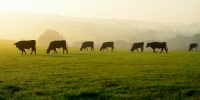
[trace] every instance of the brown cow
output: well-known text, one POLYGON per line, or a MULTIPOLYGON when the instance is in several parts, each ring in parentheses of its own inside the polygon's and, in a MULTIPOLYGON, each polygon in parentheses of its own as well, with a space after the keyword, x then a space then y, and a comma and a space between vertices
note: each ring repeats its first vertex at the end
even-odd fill
POLYGON ((23 51, 26 55, 25 49, 30 49, 31 48, 32 49, 31 54, 31 56, 33 51, 34 51, 36 56, 36 41, 34 40, 28 40, 26 41, 20 41, 16 43, 13 44, 16 45, 17 48, 22 51, 22 55, 23 55, 23 51))

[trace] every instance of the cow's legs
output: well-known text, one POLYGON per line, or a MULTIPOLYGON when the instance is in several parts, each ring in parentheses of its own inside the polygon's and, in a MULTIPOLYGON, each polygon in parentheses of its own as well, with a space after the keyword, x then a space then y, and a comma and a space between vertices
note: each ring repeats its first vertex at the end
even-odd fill
POLYGON ((143 47, 141 47, 141 52, 143 52, 143 47))
POLYGON ((137 51, 138 53, 138 48, 137 51))
POLYGON ((91 52, 93 50, 94 52, 94 47, 92 45, 91 47, 91 52))
POLYGON ((164 48, 166 52, 167 53, 168 53, 166 48, 164 48))
POLYGON ((108 53, 108 48, 106 48, 107 50, 108 53))
POLYGON ((66 47, 65 49, 68 54, 68 51, 66 47))
POLYGON ((88 48, 86 48, 87 50, 88 52, 88 48))
POLYGON ((57 50, 55 48, 55 52, 58 54, 57 50))
POLYGON ((36 56, 36 46, 34 49, 34 50, 36 56))
POLYGON ((23 49, 23 50, 26 56, 26 54, 25 49, 23 49))
POLYGON ((63 47, 63 53, 64 55, 64 50, 65 50, 63 47))
POLYGON ((22 51, 22 56, 24 51, 25 55, 26 55, 26 53, 24 49, 22 51))
POLYGON ((164 48, 161 48, 161 52, 159 53, 162 53, 163 49, 164 48))
POLYGON ((54 54, 57 53, 58 54, 55 48, 54 50, 54 54))
POLYGON ((36 56, 36 48, 34 48, 36 47, 32 48, 31 54, 31 56, 34 50, 35 54, 36 56))
POLYGON ((66 47, 64 48, 63 46, 63 55, 64 53, 65 49, 68 54, 68 52, 66 47))
POLYGON ((152 53, 157 53, 154 48, 153 50, 154 52, 152 53))
POLYGON ((111 50, 112 52, 113 50, 113 46, 111 50))
POLYGON ((31 54, 29 55, 32 55, 33 49, 32 47, 31 54))
POLYGON ((23 54, 23 50, 21 50, 22 52, 22 56, 23 54))

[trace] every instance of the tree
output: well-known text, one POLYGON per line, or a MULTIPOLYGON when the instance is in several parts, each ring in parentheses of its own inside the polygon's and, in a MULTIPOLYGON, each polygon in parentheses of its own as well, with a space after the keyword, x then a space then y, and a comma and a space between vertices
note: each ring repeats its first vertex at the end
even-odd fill
MULTIPOLYGON (((57 31, 53 30, 46 30, 39 38, 37 42, 37 44, 42 45, 50 45, 48 44, 52 41, 59 40, 65 40, 65 39, 62 34, 61 36, 57 31)), ((68 46, 69 46, 68 42, 67 45, 68 46)))
POLYGON ((117 48, 122 49, 126 49, 131 48, 131 44, 130 46, 125 40, 115 40, 114 43, 114 47, 117 48))
POLYGON ((195 43, 199 44, 200 46, 200 34, 198 33, 199 34, 194 34, 194 36, 192 38, 192 42, 195 43))

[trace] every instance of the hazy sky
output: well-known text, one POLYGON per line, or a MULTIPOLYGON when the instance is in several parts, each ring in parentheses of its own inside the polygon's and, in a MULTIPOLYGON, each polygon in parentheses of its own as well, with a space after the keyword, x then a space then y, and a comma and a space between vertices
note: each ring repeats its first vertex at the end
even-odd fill
POLYGON ((93 18, 95 17, 100 18, 111 19, 109 18, 124 19, 131 19, 147 21, 166 22, 190 23, 193 22, 200 22, 200 0, 0 0, 0 11, 13 11, 26 12, 45 13, 58 14, 66 16, 76 17, 93 18))

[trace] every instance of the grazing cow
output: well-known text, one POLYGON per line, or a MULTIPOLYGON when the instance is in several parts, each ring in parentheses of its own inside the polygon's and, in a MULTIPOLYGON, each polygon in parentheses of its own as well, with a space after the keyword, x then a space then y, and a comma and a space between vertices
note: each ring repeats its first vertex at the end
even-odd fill
POLYGON ((165 42, 153 42, 151 43, 147 43, 146 49, 147 47, 151 47, 153 49, 153 53, 158 53, 154 50, 157 48, 157 49, 161 49, 161 53, 160 51, 161 54, 164 48, 167 54, 168 53, 167 50, 168 52, 167 43, 165 42))
POLYGON ((83 42, 81 47, 80 50, 81 52, 83 48, 85 52, 85 50, 86 48, 88 52, 88 48, 86 47, 91 47, 91 51, 93 49, 94 52, 94 42, 92 41, 85 41, 87 42, 83 42))
POLYGON ((191 43, 189 49, 190 52, 194 47, 196 50, 196 47, 198 51, 198 44, 196 43, 191 43))
POLYGON ((34 51, 36 56, 36 41, 34 40, 29 40, 27 41, 20 41, 16 43, 13 44, 16 45, 17 48, 22 51, 22 55, 23 55, 23 51, 26 55, 25 49, 30 49, 31 48, 32 49, 31 54, 31 56, 33 51, 34 51))
POLYGON ((100 52, 103 48, 103 52, 105 48, 106 49, 107 49, 108 52, 107 46, 108 47, 110 48, 111 46, 111 50, 112 52, 114 48, 115 50, 114 46, 114 42, 105 42, 101 45, 103 46, 100 48, 100 52))
POLYGON ((56 51, 57 54, 56 48, 59 48, 59 50, 62 46, 63 50, 63 54, 64 54, 64 50, 66 50, 67 54, 68 52, 66 42, 65 40, 61 40, 57 41, 52 41, 49 46, 47 50, 47 53, 48 55, 51 50, 54 50, 54 55, 56 51))
POLYGON ((144 46, 143 48, 144 44, 143 42, 138 42, 140 43, 135 43, 133 44, 131 49, 130 49, 133 53, 136 48, 137 50, 138 53, 138 48, 141 48, 141 52, 143 52, 144 46))

